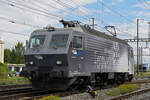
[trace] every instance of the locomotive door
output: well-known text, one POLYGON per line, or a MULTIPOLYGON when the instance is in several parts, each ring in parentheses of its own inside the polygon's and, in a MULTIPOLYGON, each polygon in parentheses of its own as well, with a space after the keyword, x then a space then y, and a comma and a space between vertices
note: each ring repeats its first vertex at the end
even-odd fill
POLYGON ((83 48, 83 36, 79 35, 77 36, 73 36, 72 41, 72 60, 73 64, 72 62, 73 67, 73 71, 76 73, 80 73, 83 67, 84 58, 83 53, 84 55, 83 48))

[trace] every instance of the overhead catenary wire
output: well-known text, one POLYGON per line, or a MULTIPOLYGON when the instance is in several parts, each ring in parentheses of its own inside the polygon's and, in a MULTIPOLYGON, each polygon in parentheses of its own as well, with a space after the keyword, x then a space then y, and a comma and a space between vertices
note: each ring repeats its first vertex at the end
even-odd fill
MULTIPOLYGON (((54 1, 63 7, 67 8, 66 7, 68 8, 75 9, 74 7, 70 5, 59 0, 52 0, 54 1)), ((80 18, 84 19, 85 20, 89 20, 89 18, 85 17, 81 16, 83 17, 80 16, 80 18)), ((82 11, 81 11, 81 13, 86 13, 82 11)))
MULTIPOLYGON (((63 10, 60 8, 58 8, 48 3, 42 2, 40 2, 37 0, 35 2, 45 5, 54 9, 63 10)), ((51 3, 51 2, 50 1, 50 3, 51 3)))
MULTIPOLYGON (((7 3, 7 2, 0 1, 1 3, 4 3, 8 5, 15 7, 23 10, 26 10, 33 13, 40 14, 41 15, 41 13, 34 12, 28 9, 27 9, 14 5, 13 3, 15 2, 7 3), (11 3, 12 3, 12 4, 11 3)), ((49 16, 46 16, 46 17, 49 17, 49 16)), ((32 25, 30 25, 31 27, 32 25)), ((10 1, 10 0, 9 0, 10 1)), ((43 15, 43 14, 42 14, 43 15)), ((45 15, 44 15, 45 16, 45 15)), ((26 24, 27 25, 27 24, 26 24)))
MULTIPOLYGON (((120 32, 125 33, 129 36, 134 37, 132 35, 126 32, 121 31, 119 28, 115 28, 120 32)), ((124 16, 118 12, 117 13, 118 14, 122 17, 127 19, 125 20, 129 20, 127 21, 131 22, 133 21, 129 19, 124 16)), ((102 12, 103 14, 104 6, 105 6, 102 0, 101 2, 102 8, 102 12)), ((103 21, 103 17, 102 15, 102 19, 99 19, 98 17, 98 22, 99 20, 102 24, 106 23, 103 21)), ((105 30, 105 28, 98 25, 96 26, 105 30)), ((98 2, 100 0, 97 0, 97 4, 98 2)), ((111 7, 110 9, 112 10, 111 7)), ((114 12, 116 13, 116 11, 114 12)), ((106 25, 108 25, 107 23, 106 25)), ((55 0, 55 1, 56 1, 57 0, 55 0)), ((114 10, 113 9, 113 11, 114 11, 114 10)), ((134 24, 135 24, 135 23, 134 22, 134 24)))
MULTIPOLYGON (((67 12, 66 10, 63 9, 60 9, 49 4, 42 2, 43 3, 43 5, 46 5, 47 6, 58 10, 60 10, 64 12, 67 12)), ((42 9, 46 11, 49 12, 49 10, 39 5, 37 5, 36 3, 42 4, 40 2, 37 1, 32 2, 37 7, 41 8, 42 9), (37 2, 35 3, 35 2, 37 2)), ((63 19, 69 19, 68 18, 64 16, 63 17, 61 16, 61 18, 63 18, 63 19)), ((59 16, 59 15, 58 16, 59 16)))
MULTIPOLYGON (((149 8, 150 10, 150 7, 149 0, 148 1, 144 0, 143 6, 144 4, 148 10, 149 8)), ((138 1, 142 3, 142 0, 138 0, 138 1)))
POLYGON ((0 30, 2 32, 8 33, 12 34, 25 36, 29 37, 29 35, 25 34, 18 33, 14 32, 8 31, 1 29, 0 30))
MULTIPOLYGON (((131 32, 127 32, 126 30, 126 32, 122 30, 121 30, 117 27, 115 27, 116 30, 127 35, 131 37, 135 37, 133 36, 130 34, 129 33, 131 32)), ((109 24, 108 24, 104 21, 103 20, 103 24, 105 24, 105 26, 109 26, 109 24)), ((99 27, 105 30, 107 30, 105 28, 99 25, 96 26, 99 27)), ((102 23, 99 19, 98 22, 102 23)))
POLYGON ((145 8, 149 10, 150 10, 145 4, 146 3, 144 3, 140 0, 137 1, 145 7, 143 8, 145 8))
POLYGON ((41 10, 34 8, 23 5, 18 3, 17 4, 14 2, 10 1, 4 2, 6 1, 0 1, 1 3, 9 5, 13 7, 17 8, 30 12, 35 13, 39 15, 42 15, 49 18, 54 17, 52 18, 58 19, 62 19, 60 16, 54 15, 41 10))
POLYGON ((43 28, 37 25, 34 25, 23 22, 20 22, 16 20, 3 17, 0 16, 0 19, 3 20, 10 22, 10 23, 23 25, 36 28, 43 28))
MULTIPOLYGON (((69 7, 68 4, 67 6, 69 7)), ((58 0, 54 0, 56 1, 58 0)), ((63 6, 65 6, 64 4, 63 6)), ((88 19, 87 17, 86 19, 88 19)), ((10 1, 11 0, 9 0, 9 1, 10 1)), ((71 6, 70 5, 70 7, 71 7, 71 6)))
MULTIPOLYGON (((42 2, 43 5, 49 6, 56 9, 60 10, 62 11, 58 13, 67 12, 69 12, 67 13, 72 12, 69 10, 74 9, 75 9, 73 6, 63 2, 59 0, 60 1, 56 0, 52 0, 53 1, 62 7, 63 7, 63 9, 60 9, 51 5, 47 3, 42 2), (64 8, 70 8, 72 9, 65 10, 64 8)), ((80 15, 77 17, 84 19, 84 20, 88 20, 90 19, 83 16, 80 16, 80 15)), ((74 14, 70 14, 68 16, 76 17, 78 16, 72 15, 74 14)), ((49 10, 42 8, 44 7, 38 6, 39 7, 43 9, 44 10, 48 11, 49 10)), ((70 19, 67 17, 62 17, 65 19, 70 19)), ((33 1, 39 3, 41 4, 39 1, 33 1)), ((50 4, 51 2, 51 0, 49 0, 50 4)), ((36 6, 38 5, 34 3, 36 6)), ((86 12, 81 12, 84 13, 86 12)))
MULTIPOLYGON (((105 30, 105 28, 98 25, 96 26, 105 30)), ((134 37, 128 33, 124 32, 122 33, 126 33, 128 35, 134 37)), ((118 28, 116 29, 121 32, 123 32, 118 28)), ((102 23, 104 23, 103 19, 102 18, 102 23)), ((102 9, 103 7, 103 2, 102 4, 102 9)), ((58 0, 53 0, 56 1, 58 0)), ((87 18, 86 17, 86 19, 87 19, 87 18)), ((108 24, 107 23, 107 25, 108 25, 108 24)))
POLYGON ((44 14, 34 11, 21 7, 14 5, 13 4, 0 1, 0 3, 6 4, 13 7, 23 10, 30 12, 35 14, 44 16, 48 18, 49 18, 53 17, 45 14, 44 14))
MULTIPOLYGON (((113 12, 114 13, 118 15, 127 21, 136 25, 136 22, 133 21, 125 16, 119 12, 115 10, 114 10, 106 5, 104 3, 99 0, 100 3, 104 5, 103 6, 107 8, 113 12)), ((145 29, 145 28, 144 27, 144 29, 145 29)))
POLYGON ((136 22, 134 22, 128 18, 117 11, 112 9, 112 8, 109 7, 99 0, 102 5, 103 3, 103 6, 107 8, 113 12, 114 13, 125 19, 127 21, 136 25, 136 22))
MULTIPOLYGON (((62 2, 63 1, 58 0, 60 1, 56 0, 52 0, 58 3, 63 7, 68 7, 73 8, 73 6, 67 4, 62 2)), ((125 18, 124 16, 122 16, 119 12, 119 15, 125 18)), ((103 5, 104 5, 103 1, 102 4, 103 5)), ((84 18, 87 19, 89 18, 84 18)), ((112 10, 112 9, 111 8, 111 10, 112 10)), ((126 18, 126 19, 127 19, 128 18, 126 18)), ((129 19, 128 20, 129 22, 129 19)))
POLYGON ((150 3, 149 5, 148 1, 143 0, 145 1, 144 4, 145 2, 148 6, 150 10, 150 3))
MULTIPOLYGON (((48 9, 46 9, 45 8, 39 5, 37 5, 35 2, 40 3, 40 2, 37 1, 34 1, 34 3, 32 2, 34 5, 36 5, 36 7, 38 7, 44 10, 44 11, 50 12, 48 11, 48 9)), ((62 1, 61 4, 58 2, 57 3, 59 3, 60 6, 64 7, 65 5, 62 5, 63 3, 62 1)), ((65 17, 64 16, 62 17, 63 19, 68 19, 67 17, 65 17)), ((53 7, 54 6, 48 5, 49 6, 53 8, 56 8, 56 7, 53 7)), ((62 11, 66 12, 67 10, 63 10, 63 9, 61 9, 62 11)), ((59 11, 60 9, 57 8, 59 11)), ((43 2, 44 3, 44 2, 43 2)), ((46 5, 47 5, 47 4, 46 5)))
POLYGON ((11 3, 12 3, 16 5, 17 5, 28 8, 29 9, 33 10, 44 13, 48 15, 50 15, 61 19, 63 17, 58 16, 58 15, 47 12, 33 7, 26 5, 21 4, 10 0, 7 1, 11 3))
POLYGON ((52 16, 50 16, 50 15, 54 15, 53 17, 55 17, 55 19, 60 20, 60 19, 64 19, 62 17, 58 16, 58 15, 52 14, 50 13, 50 15, 49 14, 48 12, 45 11, 41 11, 41 10, 29 6, 25 6, 25 5, 20 4, 13 1, 8 0, 7 2, 4 2, 4 1, 0 1, 1 3, 4 3, 13 7, 16 7, 16 8, 22 9, 22 10, 25 10, 30 12, 35 13, 40 15, 42 15, 47 17, 52 17, 52 16), (20 7, 20 6, 22 6, 20 7), (57 17, 57 18, 56 18, 57 17))
POLYGON ((136 23, 131 20, 130 19, 123 15, 119 12, 115 10, 114 10, 106 5, 100 0, 99 1, 102 5, 110 10, 114 13, 125 19, 126 21, 136 24, 136 23))
MULTIPOLYGON (((134 37, 132 35, 126 32, 122 31, 118 28, 116 28, 118 31, 126 34, 129 36, 134 37)), ((118 12, 116 13, 118 14, 122 17, 127 19, 126 20, 130 21, 128 22, 132 22, 132 21, 124 16, 118 12)), ((103 24, 106 22, 103 21, 103 17, 102 20, 100 19, 97 20, 99 21, 103 24)), ((102 10, 103 8, 102 13, 104 9, 104 5, 105 6, 103 2, 101 3, 102 5, 102 10)), ((105 30, 105 28, 98 25, 96 26, 105 30)), ((117 12, 113 10, 115 13, 117 12)), ((110 9, 112 10, 111 7, 110 9)), ((54 0, 56 1, 58 0, 54 0)), ((106 25, 108 25, 107 23, 106 25)), ((98 0, 97 1, 98 3, 98 0)), ((135 24, 135 23, 134 22, 134 24, 135 24)))

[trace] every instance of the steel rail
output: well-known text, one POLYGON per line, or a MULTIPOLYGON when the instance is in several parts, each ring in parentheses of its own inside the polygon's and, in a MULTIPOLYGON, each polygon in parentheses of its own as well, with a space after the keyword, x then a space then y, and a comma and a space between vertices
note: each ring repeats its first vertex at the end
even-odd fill
POLYGON ((0 85, 0 90, 8 90, 16 88, 20 88, 23 87, 21 88, 27 87, 31 87, 31 84, 22 84, 20 85, 0 85))
POLYGON ((50 91, 48 90, 40 90, 32 89, 28 89, 26 90, 22 91, 24 90, 20 91, 18 91, 11 93, 10 92, 7 96, 7 94, 2 96, 0 96, 0 100, 10 100, 17 99, 18 100, 19 98, 28 97, 26 96, 31 96, 31 98, 34 94, 34 96, 48 93, 50 91))
POLYGON ((150 92, 150 88, 146 89, 140 90, 133 92, 123 95, 115 97, 114 97, 108 100, 123 100, 128 99, 134 96, 139 95, 150 92))
POLYGON ((20 88, 18 89, 14 89, 8 90, 0 91, 0 97, 3 96, 12 94, 19 93, 23 91, 23 92, 28 91, 33 89, 31 88, 20 88))

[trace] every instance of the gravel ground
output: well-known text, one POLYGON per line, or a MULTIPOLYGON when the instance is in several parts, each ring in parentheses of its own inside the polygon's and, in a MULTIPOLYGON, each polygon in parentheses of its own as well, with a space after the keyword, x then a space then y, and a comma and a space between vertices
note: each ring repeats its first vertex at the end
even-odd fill
MULTIPOLYGON (((96 91, 98 92, 98 97, 97 98, 93 98, 90 96, 91 95, 85 92, 85 93, 70 95, 72 96, 61 97, 61 100, 109 100, 109 99, 113 97, 111 96, 109 96, 104 93, 106 92, 113 89, 114 88, 110 88, 108 89, 100 90, 96 91)), ((137 96, 132 97, 132 98, 126 100, 150 100, 150 93, 145 93, 145 94, 137 96)), ((144 83, 146 84, 141 84, 141 88, 139 90, 141 89, 150 88, 150 83, 144 83)))
MULTIPOLYGON (((150 93, 144 93, 144 94, 132 97, 132 98, 129 99, 131 100, 150 100, 150 93)), ((128 99, 127 99, 125 100, 130 100, 128 99)))
POLYGON ((112 89, 113 88, 109 89, 100 90, 96 91, 98 92, 98 97, 94 98, 88 93, 87 92, 79 94, 76 94, 64 97, 61 97, 61 100, 107 100, 111 98, 111 96, 109 96, 105 95, 105 92, 112 89))

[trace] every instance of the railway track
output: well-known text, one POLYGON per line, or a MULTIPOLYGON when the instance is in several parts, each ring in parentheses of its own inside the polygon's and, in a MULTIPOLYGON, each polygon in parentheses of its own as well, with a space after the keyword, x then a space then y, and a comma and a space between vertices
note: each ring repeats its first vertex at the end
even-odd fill
POLYGON ((125 84, 129 84, 127 83, 134 84, 141 84, 146 83, 150 83, 150 79, 145 79, 147 80, 134 80, 130 82, 126 82, 125 84))
MULTIPOLYGON (((115 97, 114 97, 108 100, 123 100, 132 98, 134 96, 142 95, 142 94, 150 92, 150 88, 146 88, 146 89, 139 90, 129 93, 127 93, 127 94, 115 97)), ((139 84, 150 83, 150 80, 133 80, 135 81, 124 83, 126 84, 130 83, 131 84, 139 84)))
MULTIPOLYGON (((21 89, 17 89, 2 91, 0 91, 0 100, 18 100, 19 98, 28 97, 30 97, 25 99, 26 100, 35 100, 35 98, 38 99, 44 96, 46 96, 51 95, 49 94, 60 96, 58 97, 63 97, 75 94, 79 94, 85 92, 85 90, 70 91, 66 92, 67 91, 61 92, 53 92, 49 90, 37 90, 30 88, 25 88, 21 89)), ((128 98, 132 96, 137 95, 148 92, 150 92, 150 89, 146 89, 148 90, 143 90, 137 91, 121 96, 115 97, 109 100, 123 100, 124 98, 128 98)), ((127 82, 133 84, 137 84, 150 83, 150 80, 135 80, 137 81, 127 82)), ((111 86, 107 87, 110 88, 110 87, 111 86)))
POLYGON ((27 88, 32 87, 31 84, 23 84, 19 85, 6 85, 0 86, 0 91, 5 90, 15 89, 20 88, 27 88))
POLYGON ((30 97, 35 96, 42 95, 50 92, 48 91, 50 90, 43 90, 28 88, 24 88, 26 89, 15 89, 17 90, 13 89, 15 90, 4 91, 0 91, 0 100, 18 100, 18 99, 23 97, 27 97, 30 96, 28 97, 32 96, 30 97))
POLYGON ((131 97, 139 95, 150 92, 150 88, 146 89, 140 90, 133 92, 123 95, 119 96, 109 99, 110 100, 123 100, 133 98, 131 97))
POLYGON ((18 100, 20 98, 25 98, 23 97, 27 98, 24 100, 33 100, 38 99, 44 96, 49 96, 50 94, 60 96, 58 97, 63 97, 68 96, 74 94, 78 94, 85 91, 81 90, 83 91, 76 90, 78 91, 67 91, 57 92, 53 92, 49 90, 40 90, 29 88, 27 89, 19 89, 15 90, 11 91, 13 90, 10 91, 0 92, 0 100, 18 100))
POLYGON ((43 97, 51 95, 56 95, 60 97, 71 96, 69 95, 78 94, 85 92, 85 90, 77 90, 75 91, 63 91, 65 92, 61 91, 63 92, 58 92, 54 93, 41 95, 37 96, 35 96, 25 99, 26 100, 38 100, 43 97))
POLYGON ((0 96, 11 95, 11 94, 18 93, 24 91, 22 92, 30 90, 33 88, 23 88, 21 89, 14 89, 8 90, 0 91, 0 96))

